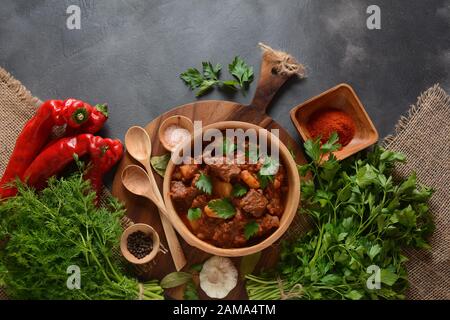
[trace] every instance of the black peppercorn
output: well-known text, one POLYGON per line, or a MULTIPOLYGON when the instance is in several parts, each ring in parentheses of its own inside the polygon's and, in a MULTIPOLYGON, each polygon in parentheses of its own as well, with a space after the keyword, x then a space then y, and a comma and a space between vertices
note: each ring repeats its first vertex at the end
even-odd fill
POLYGON ((127 241, 127 248, 131 254, 133 254, 136 258, 141 259, 148 255, 152 250, 153 246, 153 242, 151 236, 146 234, 141 231, 136 231, 128 236, 127 241))

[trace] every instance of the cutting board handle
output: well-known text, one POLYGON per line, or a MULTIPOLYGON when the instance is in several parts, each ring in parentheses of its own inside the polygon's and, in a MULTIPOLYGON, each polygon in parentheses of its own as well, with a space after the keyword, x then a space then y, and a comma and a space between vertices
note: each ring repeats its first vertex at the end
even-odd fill
POLYGON ((303 65, 297 62, 297 60, 289 54, 285 52, 275 50, 264 44, 259 44, 263 51, 262 61, 260 68, 260 76, 253 99, 250 105, 255 108, 260 112, 264 114, 272 99, 278 91, 279 89, 291 76, 296 75, 301 78, 305 77, 305 70, 303 65))

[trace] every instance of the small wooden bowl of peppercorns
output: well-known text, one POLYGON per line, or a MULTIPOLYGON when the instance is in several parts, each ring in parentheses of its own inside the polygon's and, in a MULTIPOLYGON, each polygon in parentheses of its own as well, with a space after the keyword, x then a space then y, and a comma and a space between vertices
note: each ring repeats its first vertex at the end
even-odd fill
POLYGON ((377 142, 378 138, 378 133, 371 120, 354 90, 347 84, 340 84, 316 96, 297 106, 291 110, 291 119, 304 141, 320 137, 322 144, 326 142, 333 132, 337 132, 341 148, 333 153, 337 159, 341 160, 350 156, 364 149, 377 142))
POLYGON ((121 251, 126 260, 134 264, 144 264, 148 263, 154 259, 158 252, 160 247, 160 239, 158 233, 149 225, 141 223, 130 225, 122 234, 120 246, 121 251))

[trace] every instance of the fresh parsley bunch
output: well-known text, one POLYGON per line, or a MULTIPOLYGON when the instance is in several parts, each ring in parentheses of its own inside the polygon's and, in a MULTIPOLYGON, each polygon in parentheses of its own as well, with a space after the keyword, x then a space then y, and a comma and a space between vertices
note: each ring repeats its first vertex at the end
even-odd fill
POLYGON ((231 64, 228 65, 228 71, 234 78, 233 80, 219 81, 222 65, 218 64, 214 65, 210 62, 202 62, 202 72, 195 68, 188 68, 185 72, 181 73, 180 77, 191 90, 197 90, 196 95, 198 97, 203 95, 212 90, 215 86, 227 88, 234 90, 240 89, 247 90, 254 77, 253 67, 249 66, 237 55, 233 60, 231 64))
POLYGON ((5 286, 9 297, 16 299, 163 299, 162 289, 156 280, 139 285, 136 279, 126 276, 121 261, 113 254, 118 247, 122 231, 120 220, 124 213, 123 207, 114 198, 110 198, 108 207, 97 208, 94 203, 96 195, 89 182, 84 180, 80 172, 68 178, 51 178, 47 188, 38 193, 34 190, 20 183, 18 185, 18 196, 5 200, 0 205, 0 285, 5 286), (72 265, 79 266, 81 274, 81 288, 69 290, 66 284, 69 276, 66 269, 72 265))
POLYGON ((428 249, 427 238, 434 226, 427 202, 433 191, 429 188, 417 185, 415 173, 411 174, 406 180, 398 181, 391 175, 395 163, 405 161, 405 157, 401 154, 376 146, 373 151, 365 155, 361 153, 356 157, 339 162, 331 152, 339 148, 337 134, 333 134, 327 143, 321 144, 319 139, 306 141, 304 145, 306 153, 311 159, 311 163, 298 167, 301 175, 310 175, 311 179, 301 182, 302 199, 300 212, 310 218, 313 227, 307 234, 292 242, 284 243, 279 264, 274 272, 261 277, 247 276, 247 291, 251 299, 276 299, 285 298, 310 299, 403 299, 408 285, 405 263, 408 258, 401 253, 404 248, 411 247, 428 249), (378 268, 381 282, 379 289, 369 289, 366 282, 372 282, 372 272, 368 268, 373 265, 378 268))

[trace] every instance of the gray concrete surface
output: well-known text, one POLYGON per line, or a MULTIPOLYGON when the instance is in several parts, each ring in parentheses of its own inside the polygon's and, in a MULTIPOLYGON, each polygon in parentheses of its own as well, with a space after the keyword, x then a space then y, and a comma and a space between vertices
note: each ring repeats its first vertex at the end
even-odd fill
MULTIPOLYGON (((144 125, 163 111, 195 99, 194 95, 179 78, 180 73, 190 66, 199 66, 203 59, 227 65, 235 55, 240 55, 257 69, 260 61, 259 41, 290 52, 307 66, 309 77, 302 81, 290 81, 275 99, 269 114, 288 129, 294 136, 298 136, 291 123, 288 113, 291 108, 305 100, 341 82, 346 82, 354 87, 382 136, 392 132, 396 122, 421 91, 438 82, 449 92, 450 46, 449 42, 450 0, 410 0, 300 0, 296 1, 180 0, 176 1, 136 0, 0 0, 0 64, 26 85, 40 99, 75 97, 94 103, 108 102, 111 109, 111 118, 103 133, 115 137, 123 138, 126 129, 133 124, 144 125), (81 7, 81 30, 67 30, 66 25, 66 9, 71 3, 81 7), (366 9, 371 3, 381 7, 381 30, 368 30, 366 26, 366 9)), ((225 99, 248 103, 256 84, 252 84, 250 93, 245 96, 240 93, 228 97, 217 90, 202 99, 225 99)))

